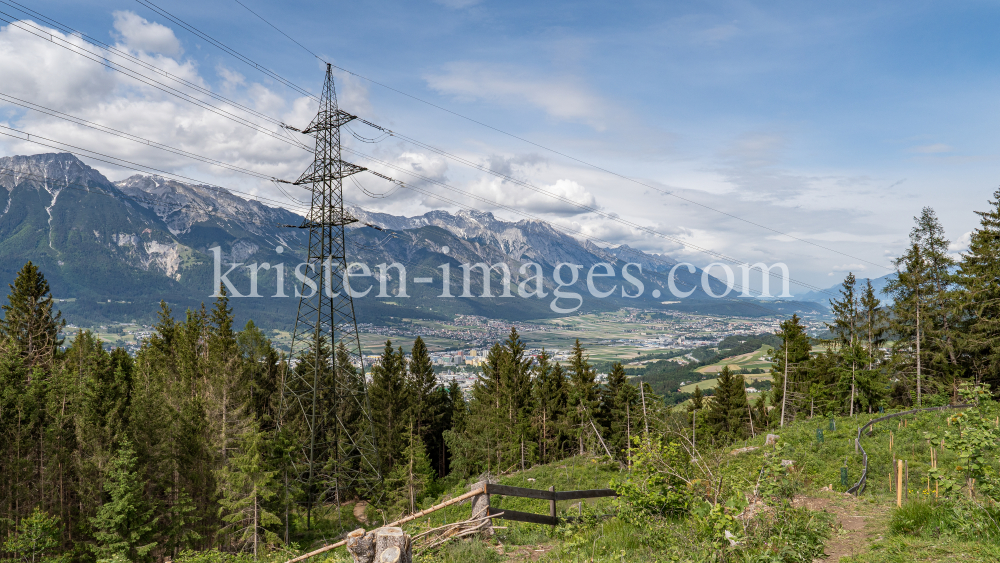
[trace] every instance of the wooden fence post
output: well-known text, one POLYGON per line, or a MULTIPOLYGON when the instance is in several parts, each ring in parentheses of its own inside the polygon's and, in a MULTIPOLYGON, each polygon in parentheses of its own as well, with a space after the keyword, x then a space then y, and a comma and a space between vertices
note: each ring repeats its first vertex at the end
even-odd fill
MULTIPOLYGON (((484 480, 471 486, 471 490, 483 489, 485 493, 473 497, 472 504, 471 519, 483 518, 489 515, 490 505, 489 494, 488 490, 489 480, 484 480)), ((493 536, 492 520, 491 519, 484 529, 483 534, 488 537, 493 536)))
POLYGON ((555 497, 555 487, 550 485, 549 491, 552 492, 552 497, 550 501, 550 516, 553 518, 554 522, 552 526, 555 528, 556 524, 555 522, 557 518, 557 507, 555 497))

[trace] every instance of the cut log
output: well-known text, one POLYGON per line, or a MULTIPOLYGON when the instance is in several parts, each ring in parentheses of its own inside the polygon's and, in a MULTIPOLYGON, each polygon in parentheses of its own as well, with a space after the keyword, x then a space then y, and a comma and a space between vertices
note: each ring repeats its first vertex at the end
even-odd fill
POLYGON ((398 563, 411 563, 412 559, 412 552, 410 539, 400 527, 385 527, 375 530, 375 549, 376 561, 382 562, 382 554, 388 549, 394 547, 398 548, 399 552, 398 563))
POLYGON ((350 552, 354 559, 354 563, 372 563, 375 557, 375 537, 373 533, 367 533, 362 527, 349 533, 346 542, 346 549, 350 552))
POLYGON ((401 553, 399 548, 395 546, 391 546, 381 553, 378 563, 401 563, 401 553))
MULTIPOLYGON (((483 518, 489 515, 489 507, 490 505, 489 494, 481 494, 472 498, 472 508, 471 519, 474 520, 483 518)), ((487 485, 490 484, 488 480, 476 483, 470 487, 474 491, 478 489, 488 491, 487 485)), ((483 528, 483 537, 492 537, 492 521, 483 528)))

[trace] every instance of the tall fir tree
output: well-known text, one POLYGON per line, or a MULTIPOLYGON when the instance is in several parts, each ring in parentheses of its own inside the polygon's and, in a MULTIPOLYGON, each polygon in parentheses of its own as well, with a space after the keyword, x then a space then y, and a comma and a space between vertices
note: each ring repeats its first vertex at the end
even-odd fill
POLYGON ((538 441, 540 461, 545 464, 559 455, 565 432, 564 425, 567 401, 567 382, 561 366, 550 362, 550 358, 544 348, 537 358, 537 362, 533 369, 533 394, 534 404, 533 425, 538 441))
POLYGON ((402 350, 394 350, 391 341, 387 340, 381 357, 372 367, 371 372, 372 376, 369 393, 373 417, 375 424, 376 443, 382 462, 382 472, 388 473, 396 466, 406 445, 406 437, 409 421, 408 415, 411 403, 406 374, 406 365, 402 350))
POLYGON ((145 493, 145 481, 134 450, 130 442, 125 441, 113 457, 104 487, 109 499, 98 510, 91 522, 95 530, 94 535, 97 542, 93 550, 99 559, 109 559, 117 556, 132 562, 152 561, 152 552, 157 544, 154 540, 154 510, 145 493))
POLYGON ((891 329, 896 336, 893 348, 894 364, 908 373, 915 404, 921 405, 923 394, 950 390, 953 396, 957 396, 957 379, 960 375, 955 345, 956 315, 958 311, 953 299, 954 276, 951 270, 955 264, 948 252, 948 241, 933 209, 925 207, 919 216, 914 218, 915 224, 910 234, 910 245, 907 251, 893 262, 897 269, 896 276, 886 285, 885 292, 893 297, 891 329))
POLYGON ((968 251, 962 256, 956 276, 964 322, 961 330, 962 338, 961 346, 967 353, 966 362, 972 375, 979 381, 990 384, 994 393, 1000 392, 1000 189, 996 189, 989 203, 990 207, 987 211, 976 211, 980 218, 980 225, 972 233, 968 251))
POLYGON ((2 306, 4 317, 0 322, 0 335, 9 343, 15 344, 28 366, 42 366, 51 369, 53 360, 63 341, 58 336, 65 322, 61 317, 61 313, 54 308, 54 302, 47 280, 35 265, 29 260, 18 273, 13 284, 9 284, 8 304, 2 306))
POLYGON ((582 346, 579 339, 576 338, 569 364, 569 368, 568 421, 573 433, 577 439, 579 455, 584 453, 584 441, 585 437, 592 434, 595 414, 599 406, 598 393, 595 371, 589 362, 585 350, 582 346))
POLYGON ((796 394, 801 395, 808 393, 809 387, 807 364, 810 358, 812 346, 799 317, 794 313, 792 318, 781 323, 781 330, 775 334, 781 339, 781 343, 772 353, 773 358, 772 375, 772 404, 778 411, 778 425, 782 426, 793 418, 799 405, 794 399, 796 394), (786 372, 788 376, 787 386, 785 376, 786 372), (792 395, 786 398, 786 394, 792 395))
POLYGON ((639 402, 639 390, 629 383, 624 368, 620 362, 614 362, 607 378, 607 382, 600 390, 600 397, 601 405, 600 409, 602 425, 607 432, 605 441, 615 457, 623 461, 627 459, 627 451, 630 446, 629 439, 634 433, 634 426, 633 422, 636 415, 636 408, 639 402))
POLYGON ((263 547, 278 545, 279 539, 274 529, 281 524, 281 520, 267 508, 277 495, 278 483, 276 478, 277 472, 270 468, 267 459, 267 437, 253 422, 240 435, 238 448, 230 455, 222 469, 218 471, 218 480, 221 485, 219 504, 224 525, 220 531, 231 539, 232 545, 241 551, 251 551, 256 561, 263 547))
POLYGON ((730 369, 728 365, 723 367, 718 379, 715 393, 708 405, 708 409, 706 413, 706 422, 710 431, 717 437, 727 440, 742 439, 750 434, 750 414, 745 387, 745 381, 743 375, 730 369))
POLYGON ((407 386, 409 390, 410 404, 409 418, 413 421, 414 430, 427 447, 431 459, 440 459, 443 454, 442 420, 447 414, 447 397, 437 379, 429 352, 422 338, 418 336, 412 345, 407 378, 407 386))

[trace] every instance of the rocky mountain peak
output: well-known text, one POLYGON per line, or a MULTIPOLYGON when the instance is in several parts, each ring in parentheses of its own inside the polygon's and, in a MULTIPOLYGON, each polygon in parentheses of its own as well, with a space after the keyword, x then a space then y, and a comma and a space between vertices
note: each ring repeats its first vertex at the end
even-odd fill
POLYGON ((0 185, 10 192, 15 186, 26 184, 42 189, 49 189, 60 184, 75 184, 83 186, 97 183, 106 186, 111 183, 97 170, 85 164, 75 156, 69 153, 47 153, 27 156, 12 156, 0 158, 0 185))

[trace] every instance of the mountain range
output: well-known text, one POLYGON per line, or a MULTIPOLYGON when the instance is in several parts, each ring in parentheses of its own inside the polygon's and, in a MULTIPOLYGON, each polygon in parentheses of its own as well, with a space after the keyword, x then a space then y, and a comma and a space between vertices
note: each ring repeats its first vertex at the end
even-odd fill
MULTIPOLYGON (((268 328, 287 328, 293 322, 298 303, 294 270, 306 254, 309 230, 296 228, 304 218, 287 210, 240 197, 225 189, 184 183, 156 176, 136 175, 114 183, 70 153, 0 157, 0 279, 11 280, 28 259, 41 267, 66 318, 84 326, 107 321, 151 321, 163 299, 178 315, 213 299, 218 256, 223 274, 237 263, 227 278, 239 295, 251 293, 250 265, 256 272, 260 298, 231 299, 238 320, 249 318, 268 328)), ((359 220, 349 231, 348 255, 352 261, 368 265, 375 276, 355 281, 359 288, 374 287, 365 297, 354 300, 360 322, 384 323, 395 318, 449 318, 458 313, 508 319, 526 319, 631 306, 744 316, 823 311, 823 306, 797 301, 761 301, 750 299, 711 299, 702 289, 702 272, 677 268, 675 285, 680 291, 693 291, 686 299, 672 296, 666 279, 676 261, 667 256, 649 254, 624 245, 608 248, 574 238, 539 220, 508 222, 483 211, 434 211, 415 217, 402 217, 351 207, 348 211, 359 220), (497 267, 489 280, 494 297, 482 297, 485 283, 478 269, 469 274, 470 293, 481 297, 463 297, 463 264, 506 264, 511 274, 510 298, 500 297, 504 282, 497 267), (525 280, 535 273, 529 262, 542 267, 544 297, 518 298, 518 283, 530 292, 536 285, 525 280), (406 267, 406 296, 397 295, 399 269, 378 270, 377 265, 394 263, 406 267), (552 274, 559 263, 580 265, 576 282, 570 283, 572 268, 564 267, 561 289, 552 274), (597 263, 609 263, 615 276, 600 277, 607 269, 599 266, 589 288, 587 275, 597 263), (442 298, 445 265, 453 298, 442 298), (553 304, 555 290, 583 295, 583 300, 565 296, 553 304), (643 292, 621 272, 627 262, 641 265, 629 267, 632 280, 642 284, 643 292), (594 291, 605 293, 614 288, 605 298, 590 297, 594 291), (388 293, 379 291, 384 280, 388 293)), ((724 291, 724 283, 707 275, 708 288, 715 294, 724 291)))

